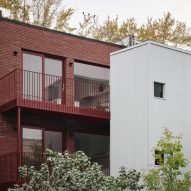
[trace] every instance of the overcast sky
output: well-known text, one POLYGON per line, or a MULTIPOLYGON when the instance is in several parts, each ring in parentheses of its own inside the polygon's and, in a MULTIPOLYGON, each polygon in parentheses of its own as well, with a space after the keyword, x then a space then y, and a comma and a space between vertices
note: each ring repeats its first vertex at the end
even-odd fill
POLYGON ((144 23, 148 17, 158 18, 163 16, 164 12, 170 11, 175 18, 180 21, 185 21, 191 28, 191 0, 64 0, 66 7, 71 7, 75 9, 75 13, 72 19, 72 23, 78 26, 79 21, 83 19, 82 13, 85 12, 86 14, 90 13, 93 15, 97 15, 101 21, 108 17, 113 18, 118 15, 120 20, 124 20, 126 18, 134 17, 137 21, 140 24, 144 23))

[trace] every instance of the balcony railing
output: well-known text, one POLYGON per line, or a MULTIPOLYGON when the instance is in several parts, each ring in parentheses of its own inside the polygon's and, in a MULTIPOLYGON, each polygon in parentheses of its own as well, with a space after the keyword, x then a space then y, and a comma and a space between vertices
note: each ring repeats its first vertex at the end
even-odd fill
POLYGON ((20 70, 15 70, 0 79, 0 93, 1 97, 0 102, 0 106, 10 102, 16 99, 18 99, 48 103, 77 107, 105 111, 109 111, 109 87, 108 82, 96 80, 80 78, 81 77, 74 77, 74 79, 66 78, 59 76, 49 75, 30 71, 20 70))
POLYGON ((27 152, 23 152, 22 157, 22 164, 28 166, 28 167, 33 166, 37 169, 38 169, 43 161, 43 156, 42 154, 34 153, 27 152))
MULTIPOLYGON (((0 156, 0 191, 2 185, 12 185, 15 183, 16 183, 18 177, 17 176, 18 169, 17 164, 17 154, 15 151, 14 153, 10 153, 5 155, 0 156)), ((39 168, 43 161, 43 155, 41 154, 25 152, 23 152, 22 155, 22 165, 27 165, 28 167, 33 166, 37 169, 39 168)), ((92 162, 96 162, 102 166, 103 173, 106 175, 109 175, 109 156, 107 155, 100 155, 91 159, 92 162)))
MULTIPOLYGON (((42 154, 26 152, 23 152, 22 159, 22 164, 28 166, 28 167, 33 166, 37 169, 39 169, 40 166, 43 161, 43 156, 42 154)), ((103 154, 105 155, 99 155, 92 158, 91 157, 91 162, 96 162, 100 165, 101 165, 103 173, 106 175, 109 175, 110 174, 110 170, 109 155, 103 154)))

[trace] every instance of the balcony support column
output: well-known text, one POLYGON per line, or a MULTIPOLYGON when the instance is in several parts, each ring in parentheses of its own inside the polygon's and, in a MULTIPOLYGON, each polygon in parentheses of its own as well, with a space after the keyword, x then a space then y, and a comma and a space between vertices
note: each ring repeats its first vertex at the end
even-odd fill
MULTIPOLYGON (((19 166, 20 168, 21 164, 21 158, 22 152, 21 145, 22 147, 22 142, 21 138, 22 140, 21 125, 21 108, 19 107, 18 106, 17 111, 17 169, 19 166)), ((19 173, 18 168, 17 170, 17 182, 20 183, 19 173)))

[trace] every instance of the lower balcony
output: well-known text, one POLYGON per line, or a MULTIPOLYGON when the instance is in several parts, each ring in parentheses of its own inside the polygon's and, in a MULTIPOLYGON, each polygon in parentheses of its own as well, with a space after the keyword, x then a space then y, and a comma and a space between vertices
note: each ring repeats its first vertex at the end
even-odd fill
POLYGON ((65 78, 58 76, 48 75, 40 73, 22 70, 15 70, 0 79, 0 93, 1 97, 0 102, 0 112, 6 111, 14 107, 18 106, 26 108, 58 112, 69 114, 85 116, 89 116, 97 118, 109 119, 110 115, 109 96, 109 86, 108 82, 77 77, 71 78, 65 78))
MULTIPOLYGON (((7 190, 7 188, 11 188, 15 184, 18 182, 18 172, 17 157, 17 153, 10 153, 0 157, 0 190, 3 191, 7 190)), ((32 153, 23 152, 22 157, 22 164, 28 166, 34 166, 37 170, 43 161, 43 156, 38 154, 32 153)), ((91 159, 92 162, 97 162, 100 166, 101 164, 103 172, 105 175, 109 175, 110 171, 109 170, 109 156, 107 155, 101 155, 100 156, 96 156, 96 157, 91 159)))

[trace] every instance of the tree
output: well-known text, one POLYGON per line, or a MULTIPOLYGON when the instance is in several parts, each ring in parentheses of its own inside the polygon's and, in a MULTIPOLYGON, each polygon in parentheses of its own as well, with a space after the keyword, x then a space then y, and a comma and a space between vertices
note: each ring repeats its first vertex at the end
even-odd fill
POLYGON ((3 0, 1 1, 0 2, 0 7, 2 7, 10 11, 10 18, 16 20, 37 25, 40 26, 49 28, 53 28, 57 30, 70 32, 76 29, 71 27, 70 28, 69 21, 74 12, 74 9, 70 8, 65 8, 62 4, 63 0, 27 0, 3 0))
POLYGON ((134 35, 137 39, 141 41, 150 40, 157 41, 163 43, 171 43, 175 46, 182 45, 191 46, 191 31, 185 22, 181 22, 172 17, 171 13, 167 12, 162 18, 158 19, 148 18, 146 23, 139 25, 136 22, 135 18, 129 18, 120 23, 117 15, 114 19, 107 18, 99 25, 99 18, 95 15, 91 16, 90 14, 86 15, 83 13, 84 17, 83 21, 79 23, 79 28, 71 27, 69 22, 71 18, 74 13, 74 9, 70 8, 64 8, 62 0, 0 0, 0 6, 10 11, 10 18, 44 27, 51 28, 61 31, 72 32, 76 31, 78 35, 95 39, 114 43, 118 42, 129 35, 134 35))
POLYGON ((135 34, 137 31, 137 25, 134 18, 126 19, 126 21, 123 21, 121 25, 120 25, 118 21, 118 17, 117 17, 112 20, 109 19, 105 20, 103 24, 96 28, 96 29, 93 34, 93 38, 97 39, 101 40, 99 39, 109 42, 116 42, 121 40, 129 35, 135 34))
POLYGON ((127 19, 120 25, 118 20, 118 16, 117 16, 113 19, 112 20, 108 17, 102 24, 98 24, 99 22, 98 18, 94 15, 95 16, 91 16, 89 13, 88 15, 84 15, 84 19, 83 22, 80 23, 80 29, 79 27, 78 34, 81 36, 83 36, 92 38, 108 42, 116 42, 126 37, 130 34, 135 34, 137 31, 137 25, 134 18, 127 19))
POLYGON ((95 23, 97 24, 90 23, 86 23, 86 28, 92 30, 89 30, 88 37, 91 37, 96 39, 114 43, 121 40, 129 35, 134 35, 139 41, 152 40, 157 41, 163 43, 173 43, 174 46, 182 45, 191 46, 191 33, 190 29, 186 24, 186 23, 175 20, 172 16, 171 13, 167 12, 164 16, 163 18, 154 20, 151 18, 147 19, 146 23, 139 26, 136 22, 135 18, 126 19, 126 20, 121 23, 119 21, 118 17, 115 18, 111 20, 109 18, 105 20, 102 24, 98 24, 98 22, 95 23))
POLYGON ((89 12, 86 16, 84 12, 83 13, 83 14, 84 18, 82 22, 79 23, 78 35, 80 36, 93 38, 92 36, 94 32, 94 30, 96 30, 98 23, 97 23, 98 21, 96 15, 91 16, 89 12))
POLYGON ((160 165, 156 168, 151 169, 148 173, 144 175, 144 178, 145 184, 149 191, 189 191, 191 187, 191 185, 190 172, 183 172, 184 168, 186 167, 188 163, 187 159, 185 159, 183 152, 183 148, 181 142, 181 137, 177 136, 173 136, 171 132, 167 129, 165 129, 163 137, 159 140, 157 145, 155 149, 153 149, 161 152, 154 153, 154 157, 158 160, 160 165), (164 160, 163 158, 162 156, 164 156, 164 160))
POLYGON ((1 0, 0 3, 0 7, 4 8, 10 11, 10 16, 8 16, 12 19, 21 21, 25 22, 29 22, 29 9, 30 9, 29 5, 24 3, 26 1, 22 2, 22 0, 1 0))
POLYGON ((9 189, 9 191, 21 191, 25 190, 30 191, 52 191, 52 190, 56 191, 60 190, 67 191, 98 191, 122 191, 127 188, 130 190, 140 190, 144 187, 139 185, 140 173, 133 170, 128 171, 124 168, 121 169, 120 176, 116 178, 112 176, 104 176, 101 170, 101 166, 96 163, 91 163, 89 158, 82 152, 80 151, 73 154, 66 152, 62 155, 61 153, 57 153, 47 150, 47 153, 45 155, 45 162, 41 166, 39 170, 37 170, 33 167, 28 168, 24 166, 20 168, 20 174, 24 183, 20 188, 18 185, 13 189, 9 189))
POLYGON ((142 25, 139 29, 137 34, 137 38, 142 41, 147 40, 154 40, 162 43, 166 43, 170 42, 177 46, 178 44, 191 45, 191 35, 190 30, 186 25, 184 22, 177 21, 172 17, 171 13, 167 12, 169 13, 164 14, 164 16, 162 19, 154 20, 151 18, 147 20, 147 23, 142 25))

